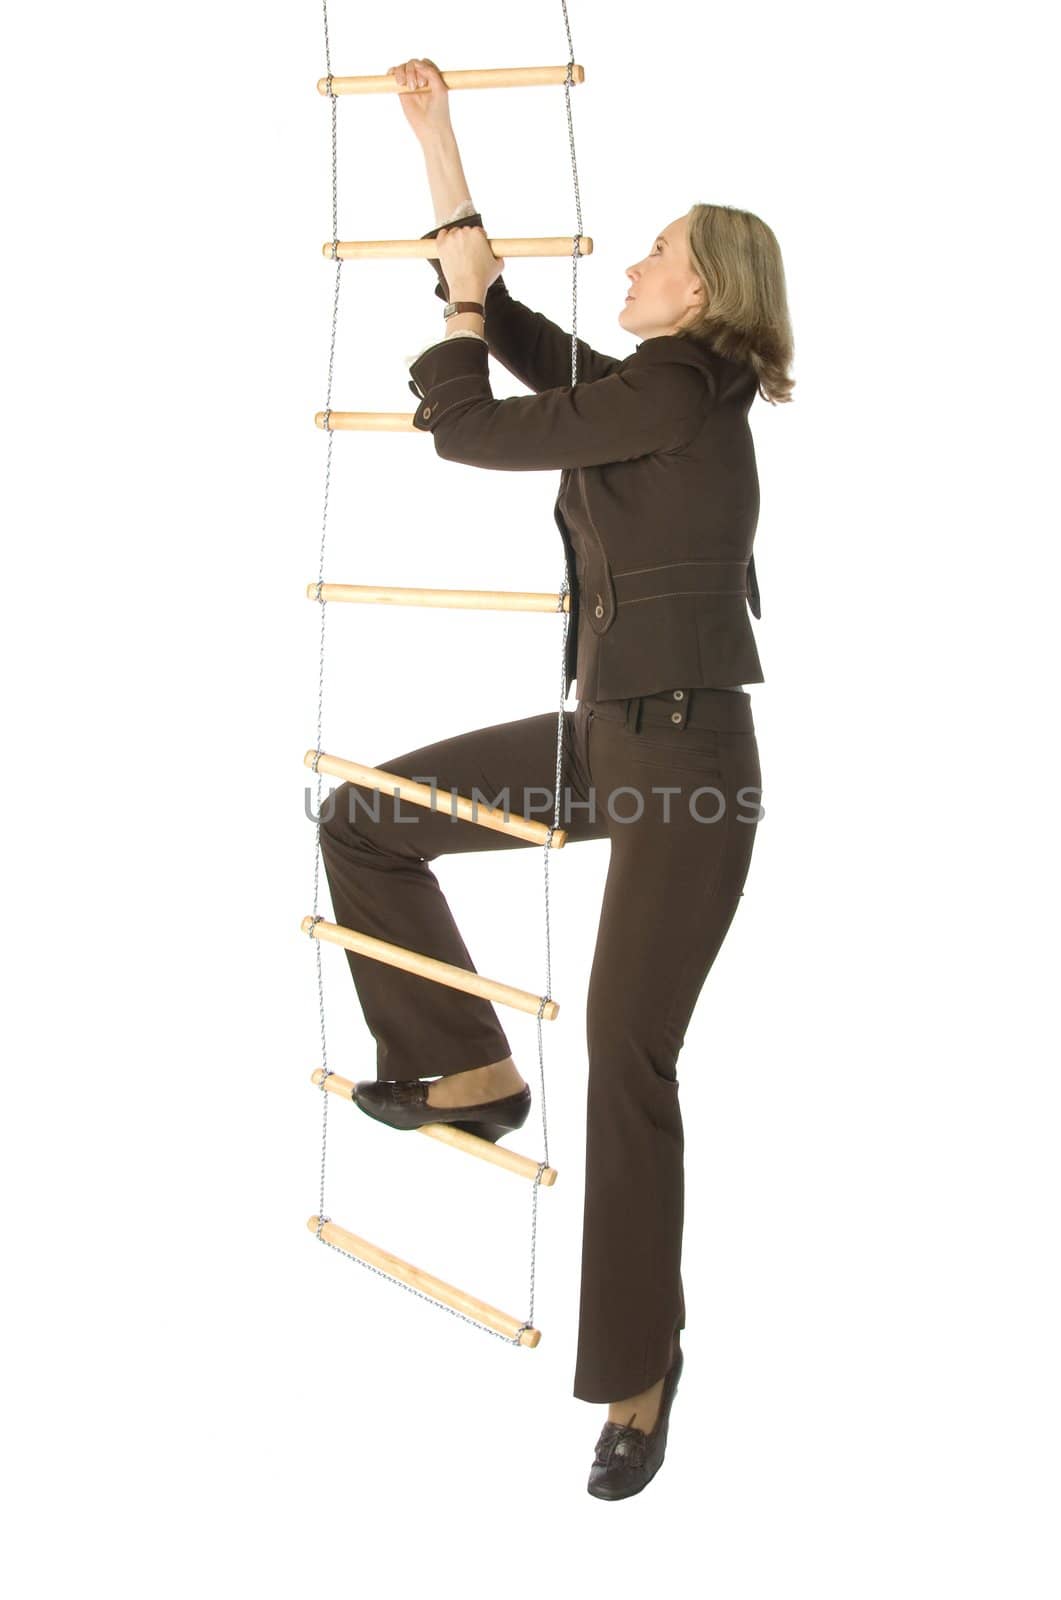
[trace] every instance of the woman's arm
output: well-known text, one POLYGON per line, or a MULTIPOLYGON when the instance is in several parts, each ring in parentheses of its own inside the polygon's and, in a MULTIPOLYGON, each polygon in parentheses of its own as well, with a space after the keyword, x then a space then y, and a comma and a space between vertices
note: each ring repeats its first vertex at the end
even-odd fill
POLYGON ((448 90, 437 64, 429 58, 411 58, 388 69, 399 90, 398 103, 423 152, 437 221, 440 225, 470 198, 450 117, 448 90))
POLYGON ((421 143, 437 226, 443 226, 450 220, 474 210, 471 200, 456 138, 451 125, 422 136, 421 143))
MULTIPOLYGON (((515 377, 536 393, 571 383, 571 335, 542 314, 532 310, 510 295, 502 273, 488 288, 485 299, 485 337, 491 353, 515 377)), ((594 381, 620 370, 621 360, 597 351, 579 338, 578 343, 578 381, 594 381)), ((482 226, 481 214, 473 212, 442 223, 420 237, 433 239, 444 226, 482 226)), ((451 298, 439 258, 428 258, 438 278, 435 293, 443 302, 451 298)))
POLYGON ((698 435, 715 395, 709 370, 668 359, 665 349, 646 345, 618 371, 599 380, 551 388, 537 395, 495 398, 490 387, 487 350, 481 340, 444 339, 427 348, 410 367, 413 388, 422 397, 412 420, 414 428, 432 433, 437 454, 444 459, 497 470, 528 471, 609 464, 682 448, 698 435))
MULTIPOLYGON (((389 69, 401 90, 399 104, 423 151, 437 227, 420 237, 432 238, 447 224, 482 226, 481 217, 474 210, 449 112, 448 91, 436 63, 429 58, 412 58, 389 69)), ((535 392, 571 383, 571 335, 510 296, 500 274, 490 285, 483 301, 486 313, 484 335, 492 354, 520 381, 535 392)), ((603 354, 578 340, 578 381, 606 377, 620 368, 620 360, 603 354)), ((452 319, 450 333, 478 331, 478 320, 462 314, 452 319)), ((437 275, 436 295, 444 301, 451 297, 439 260, 430 260, 437 275)))

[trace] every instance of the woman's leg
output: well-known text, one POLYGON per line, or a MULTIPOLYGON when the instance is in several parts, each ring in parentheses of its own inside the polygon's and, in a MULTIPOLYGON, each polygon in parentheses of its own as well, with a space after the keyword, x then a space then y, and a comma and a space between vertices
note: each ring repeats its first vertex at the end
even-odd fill
POLYGON ((657 1386, 668 1368, 685 1312, 680 1266, 684 1203, 683 1132, 675 1067, 689 1019, 739 903, 752 852, 761 781, 755 734, 684 728, 678 735, 651 726, 636 732, 594 714, 589 729, 589 764, 600 810, 608 825, 612 848, 589 987, 587 1014, 588 1067, 586 1172, 579 1337, 573 1391, 576 1398, 611 1404, 616 1420, 630 1421, 618 1404, 657 1386))
MULTIPOLYGON (((444 854, 528 848, 528 842, 450 815, 451 793, 547 823, 553 820, 558 716, 558 711, 473 730, 377 763, 384 770, 439 787, 434 810, 359 785, 344 783, 322 802, 321 847, 337 923, 473 972, 477 971, 429 862, 444 854)), ((377 1043, 376 1077, 381 1081, 451 1076, 500 1062, 512 1055, 507 1035, 491 1002, 351 951, 345 951, 365 1020, 377 1043)), ((584 799, 584 762, 581 751, 582 710, 565 711, 560 826, 566 828, 570 841, 607 835, 575 808, 568 821, 565 791, 584 799)), ((492 957, 487 975, 511 982, 492 957)))
MULTIPOLYGON (((755 735, 683 731, 680 755, 649 729, 643 736, 599 720, 584 703, 565 714, 561 819, 570 841, 609 837, 613 843, 587 1002, 587 1136, 579 1336, 573 1394, 583 1400, 613 1404, 646 1391, 664 1375, 685 1316, 680 1267, 683 1202, 683 1140, 675 1067, 689 1017, 739 901, 754 841, 754 803, 738 799, 741 787, 760 785, 755 735), (626 784, 639 792, 645 810, 635 822, 638 795, 612 793, 626 784), (703 786, 723 791, 723 816, 710 822, 719 802, 703 786)), ((336 922, 476 971, 428 862, 445 853, 521 848, 525 842, 346 783, 324 802, 321 840, 336 922)), ((376 1040, 379 1079, 449 1076, 511 1056, 509 1041, 490 1003, 348 950, 347 958, 367 1023, 376 1040)), ((547 714, 468 732, 378 764, 386 770, 439 786, 441 809, 450 791, 548 822, 553 818, 557 715, 547 714)))

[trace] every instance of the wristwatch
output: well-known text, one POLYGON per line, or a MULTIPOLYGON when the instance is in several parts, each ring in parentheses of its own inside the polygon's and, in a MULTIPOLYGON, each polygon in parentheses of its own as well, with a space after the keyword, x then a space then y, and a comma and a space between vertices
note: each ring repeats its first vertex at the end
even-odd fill
POLYGON ((451 316, 463 312, 476 312, 485 319, 485 308, 482 303, 466 301, 447 301, 444 307, 444 318, 448 320, 451 316))

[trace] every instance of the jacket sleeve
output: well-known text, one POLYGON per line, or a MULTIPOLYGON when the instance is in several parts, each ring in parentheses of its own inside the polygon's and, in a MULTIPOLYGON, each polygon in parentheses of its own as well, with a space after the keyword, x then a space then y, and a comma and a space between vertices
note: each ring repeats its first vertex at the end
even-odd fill
POLYGON ((436 453, 444 459, 497 470, 531 471, 608 464, 682 447, 698 433, 711 400, 709 386, 701 370, 678 362, 631 358, 619 371, 597 380, 548 389, 537 395, 495 398, 490 388, 487 345, 478 340, 447 338, 425 350, 410 366, 412 389, 423 397, 412 419, 414 428, 433 433, 436 453))
MULTIPOLYGON (((484 333, 492 355, 514 376, 534 392, 571 383, 572 357, 571 335, 542 314, 531 310, 509 294, 502 274, 488 288, 484 303, 485 318, 484 333)), ((622 359, 599 353, 579 338, 577 342, 579 381, 594 381, 618 370, 622 359)), ((481 214, 475 213, 443 223, 420 237, 426 239, 435 238, 442 227, 482 226, 481 214)), ((434 293, 444 301, 451 298, 439 258, 428 258, 438 278, 434 293)))

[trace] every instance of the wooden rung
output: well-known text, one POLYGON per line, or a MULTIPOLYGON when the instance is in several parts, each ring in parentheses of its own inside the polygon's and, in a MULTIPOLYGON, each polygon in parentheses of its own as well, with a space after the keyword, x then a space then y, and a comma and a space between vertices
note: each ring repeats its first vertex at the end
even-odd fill
POLYGON ((407 431, 426 436, 428 430, 415 428, 414 421, 415 412, 381 412, 377 411, 345 412, 332 410, 329 414, 322 411, 315 413, 314 421, 317 427, 329 431, 407 431))
MULTIPOLYGON (((413 419, 415 413, 403 412, 341 412, 331 411, 328 431, 403 431, 424 432, 414 428, 413 419)), ((315 425, 319 428, 326 428, 324 411, 315 414, 315 425)))
MULTIPOLYGON (((330 942, 436 982, 536 1015, 544 998, 525 990, 483 977, 479 974, 322 919, 314 924, 313 916, 306 916, 301 923, 301 930, 320 940, 330 942)), ((559 1010, 558 1002, 546 999, 542 1012, 543 1020, 554 1020, 559 1010)))
POLYGON ((367 603, 456 608, 559 613, 570 611, 570 593, 548 592, 452 589, 322 583, 318 595, 318 582, 312 582, 306 585, 306 597, 313 600, 354 603, 367 603))
MULTIPOLYGON (((560 66, 552 66, 449 70, 439 73, 448 89, 512 88, 564 84, 567 78, 567 64, 560 66)), ((330 92, 328 77, 321 77, 316 85, 321 96, 387 93, 424 93, 413 86, 401 86, 392 74, 383 74, 340 77, 332 74, 330 92)), ((584 66, 571 63, 571 82, 578 85, 585 80, 584 66)))
POLYGON ((325 1221, 322 1227, 318 1216, 311 1216, 307 1223, 309 1230, 331 1244, 420 1291, 426 1295, 464 1314, 511 1339, 518 1337, 519 1344, 535 1347, 541 1339, 540 1329, 520 1329, 523 1320, 512 1316, 401 1259, 330 1221, 325 1221))
MULTIPOLYGON (((330 259, 374 259, 437 258, 439 253, 437 239, 416 239, 326 241, 322 246, 322 255, 330 259)), ((574 236, 510 237, 488 236, 489 247, 496 258, 542 258, 571 257, 574 236)), ((590 236, 578 236, 578 255, 583 257, 593 253, 593 242, 590 236)))
POLYGON ((411 803, 513 836, 534 844, 549 844, 554 848, 562 847, 568 837, 565 830, 557 829, 549 840, 547 824, 463 797, 391 772, 322 753, 318 758, 315 748, 305 752, 304 764, 319 771, 359 785, 394 793, 411 803))
MULTIPOLYGON (((536 1161, 450 1124, 437 1123, 425 1125, 414 1130, 464 1152, 484 1160, 531 1181, 536 1178, 539 1165, 536 1161)), ((355 1083, 334 1073, 329 1073, 325 1081, 326 1090, 349 1100, 355 1100, 355 1083)), ((544 1166, 540 1181, 543 1186, 554 1186, 559 1173, 553 1166, 544 1166)), ((311 1080, 318 1088, 324 1078, 323 1069, 319 1068, 311 1074, 311 1080)))

